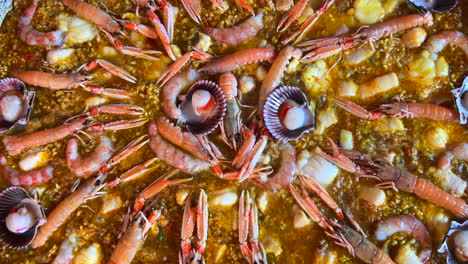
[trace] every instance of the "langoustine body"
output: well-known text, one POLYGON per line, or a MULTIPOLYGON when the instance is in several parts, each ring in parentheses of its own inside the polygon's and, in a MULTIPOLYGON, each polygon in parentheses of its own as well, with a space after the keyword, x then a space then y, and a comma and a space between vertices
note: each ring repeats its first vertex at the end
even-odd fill
POLYGON ((222 43, 230 45, 235 45, 243 41, 251 38, 255 36, 263 27, 263 13, 260 13, 255 16, 251 17, 245 21, 234 27, 221 29, 222 28, 206 27, 202 28, 202 31, 213 39, 222 43))
POLYGON ((246 49, 235 52, 231 54, 226 55, 218 59, 212 61, 203 66, 200 70, 202 73, 212 74, 232 71, 241 66, 252 63, 256 62, 265 61, 272 62, 276 54, 273 48, 258 48, 256 49, 246 49))

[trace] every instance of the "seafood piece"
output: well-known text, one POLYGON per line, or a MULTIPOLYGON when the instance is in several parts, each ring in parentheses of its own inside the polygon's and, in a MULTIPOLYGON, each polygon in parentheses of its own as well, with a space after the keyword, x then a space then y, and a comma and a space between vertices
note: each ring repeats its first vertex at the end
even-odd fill
POLYGON ((221 75, 219 79, 219 84, 225 95, 227 103, 226 115, 222 124, 221 130, 223 139, 232 149, 237 149, 237 143, 240 137, 240 129, 242 121, 240 119, 240 110, 239 105, 237 101, 238 89, 238 83, 236 78, 233 73, 228 72, 221 75))
POLYGON ((179 120, 183 120, 182 114, 180 110, 177 105, 177 98, 181 92, 191 84, 200 78, 200 74, 194 69, 190 68, 177 74, 169 81, 165 85, 162 90, 162 105, 167 115, 172 118, 179 120))
POLYGON ((80 157, 78 151, 78 143, 76 139, 70 139, 67 144, 67 151, 66 155, 67 159, 67 165, 70 170, 73 174, 77 176, 86 178, 96 172, 107 163, 114 153, 114 149, 112 141, 108 137, 102 136, 100 138, 100 143, 96 147, 94 151, 86 157, 80 157))
POLYGON ((380 188, 363 186, 360 191, 359 198, 360 199, 365 201, 366 203, 375 207, 380 207, 385 205, 386 201, 386 196, 385 192, 381 189, 380 188))
POLYGON ((127 216, 126 223, 127 223, 124 228, 124 231, 114 249, 108 264, 130 264, 135 256, 139 248, 143 243, 146 238, 146 234, 159 218, 161 214, 160 210, 155 210, 157 211, 150 210, 147 217, 144 212, 139 211, 127 216))
POLYGON ((241 66, 256 62, 265 61, 272 62, 276 55, 274 48, 256 48, 254 49, 246 49, 234 52, 234 53, 226 55, 218 59, 209 62, 200 69, 201 72, 208 74, 213 74, 232 71, 241 66))
POLYGON ((4 1, 0 1, 0 26, 1 26, 6 15, 12 10, 13 6, 13 0, 2 0, 4 1))
POLYGON ((176 8, 173 7, 168 1, 164 0, 157 0, 157 2, 159 6, 162 10, 163 17, 163 21, 166 31, 167 32, 169 37, 169 41, 172 42, 173 38, 174 32, 175 17, 177 13, 176 8))
POLYGON ((213 56, 197 49, 194 49, 194 50, 186 53, 175 61, 175 62, 162 73, 156 83, 156 84, 164 87, 167 82, 169 86, 168 80, 169 81, 172 77, 174 77, 177 72, 185 65, 189 62, 190 58, 194 58, 198 60, 205 61, 210 60, 214 57, 213 56))
POLYGON ((315 129, 315 115, 311 110, 306 96, 299 88, 290 86, 283 86, 273 91, 267 99, 265 105, 263 113, 265 124, 269 132, 276 138, 284 141, 295 140, 311 129, 315 129))
POLYGON ((443 241, 438 251, 440 253, 446 253, 446 259, 447 263, 453 264, 464 263, 468 260, 468 221, 461 223, 455 222, 457 221, 452 221, 449 229, 445 236, 443 241))
POLYGON ((419 11, 424 12, 427 10, 441 13, 442 12, 447 12, 451 10, 455 7, 458 2, 458 0, 433 0, 429 1, 423 0, 408 0, 411 4, 415 6, 419 11))
POLYGON ((468 143, 456 143, 454 144, 449 146, 439 159, 438 164, 438 168, 444 170, 449 168, 451 164, 451 160, 454 158, 461 161, 468 161, 468 143))
POLYGON ((110 98, 117 99, 130 99, 132 96, 131 92, 122 89, 108 88, 93 86, 86 86, 81 88, 86 91, 91 93, 105 96, 110 98))
POLYGON ((420 260, 424 263, 428 262, 430 258, 432 250, 432 238, 426 226, 420 221, 412 216, 406 215, 394 215, 382 220, 378 223, 377 228, 375 232, 375 236, 378 241, 386 240, 390 236, 399 232, 403 232, 412 234, 415 239, 419 242, 420 246, 420 251, 419 256, 420 260))
POLYGON ((163 53, 162 52, 154 50, 143 50, 139 48, 135 47, 126 46, 118 39, 113 37, 109 32, 105 31, 103 31, 107 37, 112 43, 115 49, 119 51, 121 53, 127 55, 145 59, 150 60, 159 60, 159 59, 150 55, 151 54, 161 55, 163 53))
POLYGON ((108 72, 118 77, 131 83, 136 83, 137 78, 131 75, 131 74, 120 67, 117 66, 105 60, 101 59, 96 59, 94 60, 81 66, 78 70, 84 69, 86 71, 90 71, 94 69, 99 66, 101 67, 108 72))
POLYGON ((277 28, 277 32, 282 32, 289 28, 289 27, 302 13, 307 5, 309 4, 310 0, 300 0, 284 15, 283 16, 278 23, 277 28))
POLYGON ((258 105, 259 107, 259 112, 262 113, 263 111, 263 107, 268 97, 279 84, 289 63, 292 58, 297 58, 302 56, 302 51, 291 46, 287 46, 281 50, 278 55, 273 62, 273 63, 263 81, 260 92, 258 105))
POLYGON ((206 80, 201 80, 192 85, 188 92, 181 99, 181 103, 179 107, 181 111, 182 120, 186 125, 188 131, 195 135, 199 135, 203 136, 208 134, 218 127, 218 126, 223 120, 226 110, 226 98, 223 91, 216 83, 206 80))
POLYGON ((230 45, 235 45, 241 42, 251 38, 255 37, 258 32, 263 28, 263 13, 260 13, 255 16, 253 16, 248 19, 240 24, 230 28, 226 28, 202 27, 202 32, 208 35, 213 39, 222 43, 230 45))
POLYGON ((303 56, 302 61, 307 63, 322 59, 339 53, 342 51, 348 50, 359 44, 369 41, 375 41, 401 31, 415 27, 425 25, 432 25, 433 21, 433 16, 429 13, 424 15, 416 14, 412 14, 390 19, 375 25, 370 26, 354 33, 350 33, 339 36, 313 40, 302 42, 297 46, 309 52, 303 56))
POLYGON ((59 251, 52 264, 69 264, 73 261, 74 257, 73 251, 75 246, 77 246, 77 238, 75 234, 70 234, 72 235, 67 236, 65 240, 62 243, 60 247, 59 251))
POLYGON ((37 248, 43 246, 50 237, 67 219, 74 211, 89 200, 97 197, 101 195, 100 191, 105 185, 103 181, 105 178, 105 174, 101 174, 92 176, 82 184, 75 189, 74 191, 58 204, 48 217, 47 222, 39 228, 37 235, 31 243, 31 248, 37 248))
POLYGON ((265 250, 263 246, 258 240, 259 229, 258 226, 258 212, 256 204, 250 197, 248 191, 243 190, 239 202, 239 241, 241 249, 242 254, 249 264, 267 263, 266 254, 265 250))
POLYGON ((185 9, 189 15, 196 23, 200 24, 202 19, 201 18, 201 1, 199 0, 181 0, 182 3, 185 9))
POLYGON ((181 251, 179 255, 180 264, 199 263, 205 263, 203 256, 208 235, 208 205, 207 196, 203 190, 200 190, 200 194, 198 200, 197 208, 192 208, 192 201, 191 194, 186 200, 182 222, 181 235, 181 251), (197 241, 192 243, 191 238, 193 236, 195 225, 197 228, 197 241))
POLYGON ((25 171, 29 171, 36 168, 42 167, 47 163, 49 159, 49 155, 48 152, 44 151, 40 151, 38 152, 34 152, 28 153, 22 157, 22 158, 18 163, 19 166, 21 170, 25 171))
POLYGON ((440 169, 435 171, 433 175, 434 180, 439 186, 453 194, 458 197, 464 196, 467 183, 468 182, 464 180, 460 177, 455 174, 451 170, 447 168, 448 169, 440 169))
POLYGON ((73 264, 100 264, 102 260, 103 257, 101 245, 95 242, 85 248, 82 248, 77 254, 73 262, 73 264))
POLYGON ((0 219, 2 219, 2 223, 0 226, 0 241, 4 242, 8 248, 21 249, 29 245, 36 235, 37 229, 45 223, 46 219, 41 206, 36 199, 31 198, 27 192, 22 187, 9 187, 0 193, 0 219))
POLYGON ((176 58, 171 48, 170 43, 170 38, 167 31, 163 24, 160 20, 159 18, 153 11, 149 10, 147 14, 155 29, 163 45, 168 55, 171 59, 175 61, 177 59, 176 58))
POLYGON ((105 104, 107 105, 103 105, 95 107, 88 112, 89 116, 94 116, 100 113, 103 113, 117 115, 142 115, 146 112, 145 111, 142 107, 136 105, 128 104, 105 104))
POLYGON ((317 148, 314 153, 310 153, 305 150, 301 151, 297 158, 297 166, 299 171, 299 175, 301 175, 305 177, 312 178, 320 184, 325 187, 331 184, 337 176, 339 171, 337 167, 333 164, 328 161, 317 154, 317 148))
POLYGON ((35 91, 28 91, 24 83, 17 79, 11 78, 0 79, 0 134, 14 128, 24 126, 27 124, 32 109, 35 96, 35 91))
POLYGON ((92 40, 98 35, 98 31, 94 25, 88 21, 80 18, 76 16, 69 16, 62 13, 57 17, 58 28, 66 32, 65 42, 68 46, 72 46, 78 44, 84 43, 92 40))
POLYGON ((380 105, 376 111, 369 111, 354 103, 343 98, 335 98, 336 105, 353 114, 361 118, 370 119, 379 119, 388 116, 396 118, 425 118, 450 122, 459 122, 458 114, 452 110, 444 107, 433 104, 427 104, 411 102, 398 102, 380 105))
POLYGON ((460 120, 460 124, 467 124, 468 122, 468 77, 466 77, 463 82, 462 86, 459 88, 454 89, 451 91, 452 93, 455 98, 456 107, 458 111, 460 120))
POLYGON ((393 72, 378 77, 359 85, 359 91, 361 99, 363 99, 374 96, 378 94, 384 93, 399 86, 399 80, 397 74, 393 72))
POLYGON ((405 45, 411 48, 419 47, 425 40, 427 35, 426 31, 423 28, 419 27, 418 28, 414 28, 405 33, 402 37, 402 40, 405 45))
POLYGON ((100 212, 100 213, 105 214, 107 214, 121 208, 123 206, 123 202, 119 195, 115 194, 105 194, 102 200, 102 206, 100 212))
POLYGON ((35 14, 37 8, 38 0, 31 0, 31 5, 27 8, 19 19, 18 26, 18 34, 20 39, 30 45, 49 46, 61 46, 64 41, 64 32, 61 30, 52 31, 47 33, 36 31, 32 25, 32 21, 35 14))
POLYGON ((108 183, 108 186, 112 188, 121 183, 134 180, 140 177, 145 174, 153 171, 160 167, 158 166, 160 165, 153 166, 151 165, 160 160, 157 158, 153 158, 148 160, 141 164, 140 164, 125 172, 118 177, 108 183))
POLYGON ((249 6, 248 0, 234 0, 235 3, 237 7, 237 9, 241 11, 242 14, 244 11, 244 10, 246 11, 253 16, 255 14, 253 10, 250 5, 249 6))
MULTIPOLYGON (((468 59, 468 38, 461 32, 452 30, 454 31, 443 31, 435 34, 428 38, 424 45, 427 50, 433 54, 436 54, 443 50, 446 46, 450 44, 458 47, 463 50, 468 59)), ((432 2, 437 2, 436 0, 432 2)))
POLYGON ((9 166, 5 157, 0 154, 0 168, 2 168, 3 174, 8 181, 11 185, 16 185, 29 186, 41 184, 47 182, 53 178, 53 166, 47 166, 40 169, 24 172, 20 172, 16 170, 9 166))
POLYGON ((49 51, 48 50, 47 57, 47 61, 52 65, 58 65, 63 64, 66 62, 70 61, 70 57, 74 52, 76 50, 69 48, 57 48, 49 51))
POLYGON ((382 160, 374 160, 364 154, 354 151, 346 151, 338 148, 330 138, 330 141, 332 145, 333 157, 322 151, 318 152, 322 157, 335 164, 341 168, 349 172, 354 173, 359 177, 373 178, 381 182, 377 187, 390 188, 414 194, 423 199, 447 210, 454 214, 457 218, 464 219, 468 217, 468 206, 463 199, 458 198, 448 193, 436 185, 409 172, 393 166, 386 161, 382 160))
POLYGON ((322 187, 318 181, 313 178, 309 177, 302 177, 304 176, 300 177, 300 178, 302 186, 309 188, 311 190, 318 195, 323 202, 331 209, 333 210, 340 219, 344 219, 344 214, 340 207, 338 205, 326 190, 326 189, 322 187))
POLYGON ((152 121, 149 126, 150 146, 153 151, 160 159, 172 166, 190 174, 194 174, 201 171, 206 170, 210 167, 210 163, 206 161, 193 156, 186 152, 179 149, 161 137, 158 131, 157 125, 152 121))
POLYGON ((159 38, 157 33, 156 30, 151 27, 141 24, 126 20, 118 20, 119 24, 120 24, 125 28, 139 33, 145 36, 146 37, 154 39, 158 39, 159 38))
POLYGON ((273 176, 268 177, 265 181, 261 179, 255 179, 254 182, 270 190, 276 190, 280 189, 285 188, 294 182, 296 175, 297 170, 296 163, 296 151, 295 147, 288 143, 283 142, 279 147, 281 157, 280 166, 279 168, 273 176))

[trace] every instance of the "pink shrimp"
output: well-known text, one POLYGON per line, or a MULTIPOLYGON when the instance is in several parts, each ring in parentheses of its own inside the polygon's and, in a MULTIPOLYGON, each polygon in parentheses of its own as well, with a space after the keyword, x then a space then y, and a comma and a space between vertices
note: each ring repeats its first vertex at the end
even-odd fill
POLYGON ((114 152, 113 142, 107 137, 101 135, 99 144, 93 152, 86 157, 80 157, 78 151, 78 143, 76 139, 69 139, 67 146, 67 152, 66 154, 68 167, 73 174, 77 176, 86 178, 96 172, 105 165, 107 161, 111 158, 114 152))
POLYGON ((377 228, 375 232, 375 236, 377 240, 381 241, 386 239, 390 236, 396 233, 401 232, 409 233, 413 235, 416 240, 420 243, 420 250, 419 257, 424 264, 429 262, 432 250, 432 238, 426 226, 420 221, 412 216, 406 215, 395 215, 397 216, 392 216, 379 222, 377 228))
POLYGON ((38 71, 22 70, 15 70, 11 72, 11 76, 19 79, 31 85, 36 86, 47 88, 53 90, 71 89, 85 84, 91 79, 91 75, 74 72, 75 73, 50 73, 38 71))
POLYGON ((150 143, 150 147, 159 158, 164 161, 170 165, 183 171, 192 174, 208 169, 210 167, 210 163, 201 159, 195 157, 179 149, 172 145, 167 141, 162 138, 158 131, 157 125, 152 121, 149 126, 150 143))
POLYGON ((20 39, 30 45, 49 46, 59 46, 63 44, 64 38, 64 33, 62 30, 58 30, 49 32, 41 32, 34 30, 32 23, 33 18, 35 14, 37 8, 38 0, 32 0, 31 5, 27 8, 19 19, 18 26, 18 34, 20 39))
POLYGON ((31 171, 24 172, 20 172, 16 170, 9 166, 5 157, 0 154, 0 167, 2 170, 5 178, 9 181, 11 185, 16 185, 29 186, 36 185, 47 182, 53 178, 53 167, 49 166, 44 167, 40 169, 31 171))
POLYGON ((258 106, 260 110, 259 113, 263 113, 263 107, 266 101, 266 99, 269 95, 279 84, 282 78, 291 58, 298 57, 300 58, 302 55, 302 51, 291 46, 287 46, 281 50, 278 55, 274 61, 263 82, 262 81, 262 86, 260 91, 259 100, 258 106))
POLYGON ((463 33, 458 31, 453 30, 451 31, 444 31, 431 36, 427 40, 425 44, 426 49, 432 53, 436 54, 443 50, 447 45, 451 44, 462 49, 468 58, 468 39, 463 33))
POLYGON ((9 155, 18 155, 24 150, 35 147, 51 143, 62 139, 86 127, 89 121, 87 116, 82 116, 74 119, 70 121, 56 127, 34 132, 25 135, 19 136, 6 136, 2 140, 6 150, 9 155))
POLYGON ((241 50, 212 61, 208 63, 200 69, 200 71, 208 74, 212 74, 232 71, 241 66, 252 63, 256 62, 265 61, 272 62, 276 54, 274 48, 255 48, 253 49, 247 49, 241 50))
POLYGON ((194 69, 190 68, 175 75, 171 80, 167 82, 162 91, 162 105, 167 115, 172 118, 180 120, 182 118, 182 114, 180 110, 176 105, 177 97, 181 92, 183 90, 198 79, 200 78, 200 74, 194 69))
POLYGON ((243 41, 251 38, 255 36, 263 27, 263 13, 260 13, 255 16, 251 17, 245 21, 236 26, 229 28, 225 28, 203 27, 202 30, 203 32, 208 35, 213 39, 222 43, 230 45, 235 45, 243 41))
POLYGON ((281 164, 279 168, 275 174, 267 179, 265 182, 260 179, 255 179, 254 182, 268 189, 272 190, 276 190, 284 188, 288 186, 293 183, 296 177, 297 168, 296 165, 296 151, 295 147, 288 143, 282 143, 279 148, 281 155, 281 164))
POLYGON ((468 161, 468 143, 457 143, 448 147, 446 151, 444 152, 439 160, 438 164, 438 168, 441 169, 447 169, 450 167, 451 161, 454 158, 461 161, 468 161))

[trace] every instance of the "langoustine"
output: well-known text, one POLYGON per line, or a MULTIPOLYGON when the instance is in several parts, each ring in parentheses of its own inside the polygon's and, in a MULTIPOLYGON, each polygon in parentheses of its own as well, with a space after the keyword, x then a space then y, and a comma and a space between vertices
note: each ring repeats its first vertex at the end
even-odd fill
POLYGON ((263 27, 263 13, 260 13, 255 16, 251 17, 245 21, 233 27, 229 28, 225 28, 203 27, 202 31, 213 39, 222 43, 230 45, 235 45, 241 42, 251 38, 255 36, 263 27))
POLYGON ((231 54, 226 55, 218 59, 209 62, 200 69, 201 72, 209 74, 212 74, 232 71, 241 66, 252 63, 256 62, 265 61, 272 62, 276 54, 274 49, 270 48, 258 48, 254 49, 246 49, 235 52, 231 54))
POLYGON ((25 172, 21 172, 14 169, 10 166, 8 164, 5 156, 0 155, 0 167, 2 168, 4 177, 8 180, 11 185, 16 185, 29 186, 36 185, 47 182, 53 178, 53 166, 46 166, 37 170, 34 170, 25 172))

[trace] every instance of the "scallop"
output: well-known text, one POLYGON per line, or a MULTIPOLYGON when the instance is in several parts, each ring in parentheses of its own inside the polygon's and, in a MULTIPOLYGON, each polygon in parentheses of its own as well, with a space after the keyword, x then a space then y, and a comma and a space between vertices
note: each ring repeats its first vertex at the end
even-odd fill
POLYGON ((466 77, 461 87, 456 89, 452 90, 452 93, 455 99, 455 103, 460 117, 460 124, 467 124, 468 114, 468 77, 466 77))
POLYGON ((455 264, 462 263, 466 263, 468 260, 468 220, 463 223, 459 223, 455 221, 452 221, 449 230, 446 234, 443 242, 441 246, 438 250, 439 253, 446 253, 446 259, 447 263, 451 263, 455 264))
POLYGON ((417 8, 421 10, 427 10, 442 13, 440 12, 445 12, 449 11, 454 8, 457 4, 458 0, 408 0, 409 2, 417 8))
POLYGON ((31 243, 35 236, 37 231, 37 228, 45 223, 45 216, 41 207, 38 202, 30 197, 26 190, 20 187, 11 187, 0 193, 0 240, 5 243, 8 247, 16 249, 22 249, 31 243))
POLYGON ((0 79, 0 134, 18 126, 25 126, 29 118, 30 112, 32 109, 33 101, 36 94, 32 91, 27 91, 25 84, 21 80, 11 78, 0 79))
POLYGON ((183 98, 180 108, 188 130, 195 135, 207 135, 217 128, 223 119, 226 111, 226 100, 225 95, 221 88, 214 82, 207 80, 201 80, 192 85, 187 94, 183 98))
POLYGON ((287 86, 283 86, 272 92, 267 99, 264 108, 264 113, 263 113, 266 126, 270 133, 276 138, 280 140, 286 141, 298 139, 302 135, 310 130, 315 128, 315 114, 310 110, 310 106, 304 93, 297 87, 287 86))

